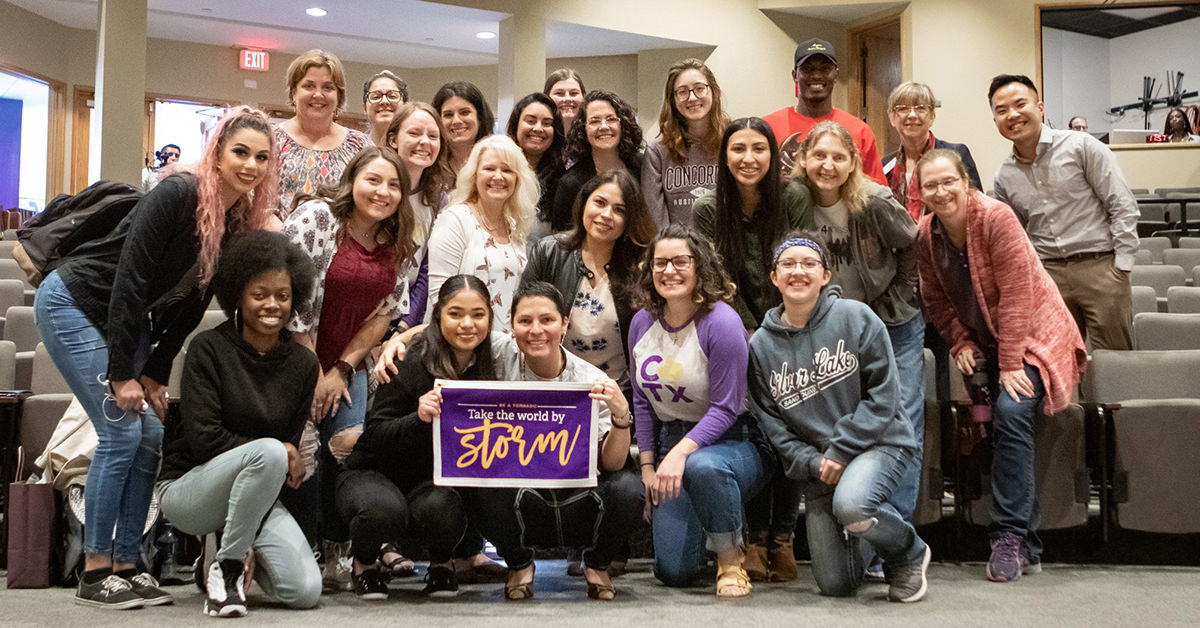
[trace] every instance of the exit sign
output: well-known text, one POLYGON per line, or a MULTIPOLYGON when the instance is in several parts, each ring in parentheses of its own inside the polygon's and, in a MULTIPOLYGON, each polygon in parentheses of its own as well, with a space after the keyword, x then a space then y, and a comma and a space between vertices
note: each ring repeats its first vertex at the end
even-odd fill
POLYGON ((245 70, 268 71, 269 67, 269 52, 255 49, 241 49, 239 56, 239 68, 245 70))

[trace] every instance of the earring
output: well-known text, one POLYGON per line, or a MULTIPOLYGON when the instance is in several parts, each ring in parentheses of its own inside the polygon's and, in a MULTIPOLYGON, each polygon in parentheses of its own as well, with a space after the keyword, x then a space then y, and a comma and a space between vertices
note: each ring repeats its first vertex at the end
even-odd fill
POLYGON ((235 307, 233 319, 235 327, 240 333, 241 329, 240 309, 240 305, 235 307))
POLYGON ((799 84, 797 81, 795 84, 794 82, 795 90, 795 97, 797 97, 798 98, 800 94, 799 89, 799 84))

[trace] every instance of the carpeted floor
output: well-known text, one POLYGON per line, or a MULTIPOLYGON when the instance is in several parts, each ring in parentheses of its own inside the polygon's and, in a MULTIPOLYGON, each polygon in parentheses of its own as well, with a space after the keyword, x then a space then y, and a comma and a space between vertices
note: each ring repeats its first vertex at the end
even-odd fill
MULTIPOLYGON (((1046 565, 1044 572, 1004 586, 984 581, 982 564, 934 563, 929 572, 929 594, 923 602, 907 606, 885 601, 886 585, 866 584, 856 598, 836 599, 817 596, 807 564, 801 567, 801 579, 789 584, 757 584, 750 599, 718 602, 710 586, 669 590, 651 576, 649 560, 632 561, 631 572, 615 580, 619 595, 614 602, 602 603, 585 598, 583 579, 566 577, 564 561, 539 561, 534 600, 516 603, 503 601, 499 583, 464 585, 457 600, 433 602, 420 596, 420 578, 393 581, 389 601, 376 603, 359 602, 352 593, 326 594, 318 610, 289 612, 252 596, 249 617, 228 621, 242 626, 317 625, 327 628, 397 625, 416 628, 475 625, 479 628, 601 626, 644 628, 650 626, 769 628, 788 626, 943 626, 956 628, 1010 626, 1200 626, 1200 568, 1117 566, 1046 565)), ((177 596, 175 605, 132 611, 99 611, 72 604, 73 590, 0 590, 0 626, 85 627, 150 627, 212 624, 218 620, 201 616, 203 598, 193 584, 168 588, 177 596)))

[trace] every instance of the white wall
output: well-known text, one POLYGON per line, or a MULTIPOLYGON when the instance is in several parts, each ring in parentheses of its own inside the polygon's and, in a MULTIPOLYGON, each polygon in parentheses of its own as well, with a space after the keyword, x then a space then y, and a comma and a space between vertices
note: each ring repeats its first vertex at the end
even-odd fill
POLYGON ((1110 105, 1110 40, 1051 28, 1042 28, 1043 83, 1046 119, 1056 128, 1065 129, 1071 118, 1080 114, 1088 120, 1090 132, 1106 132, 1111 128, 1104 112, 1110 105))
MULTIPOLYGON (((1110 106, 1134 102, 1142 93, 1144 76, 1153 76, 1162 86, 1160 96, 1166 96, 1166 73, 1185 72, 1183 85, 1186 91, 1200 91, 1200 17, 1190 20, 1113 39, 1109 47, 1109 64, 1111 72, 1110 91, 1110 106)), ((1117 123, 1120 128, 1143 128, 1144 116, 1140 110, 1127 112, 1124 119, 1117 123)), ((1150 114, 1150 128, 1163 130, 1166 108, 1160 108, 1150 114)), ((1198 103, 1200 99, 1190 99, 1189 103, 1198 103)))

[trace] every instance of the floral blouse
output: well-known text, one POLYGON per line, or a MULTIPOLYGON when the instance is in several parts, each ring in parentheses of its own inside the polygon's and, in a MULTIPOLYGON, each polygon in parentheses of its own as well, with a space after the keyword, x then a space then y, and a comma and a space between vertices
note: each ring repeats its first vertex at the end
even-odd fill
POLYGON ((428 295, 426 320, 430 320, 440 287, 449 277, 459 274, 470 274, 476 276, 486 284, 491 295, 494 318, 494 330, 507 332, 511 330, 511 303, 526 263, 526 248, 524 238, 511 237, 509 243, 501 244, 480 224, 471 208, 464 204, 449 206, 438 214, 428 241, 428 295))
MULTIPOLYGON (((317 285, 312 295, 306 312, 297 312, 287 326, 291 331, 302 333, 309 332, 319 327, 326 274, 339 245, 338 237, 339 223, 330 210, 328 203, 321 198, 302 203, 285 221, 282 232, 309 255, 318 271, 317 285)), ((376 315, 385 315, 394 320, 407 313, 409 309, 408 268, 403 268, 396 275, 396 283, 392 293, 384 299, 376 310, 376 315)))
POLYGON ((344 141, 338 147, 328 150, 314 150, 301 145, 277 125, 274 132, 280 159, 279 206, 279 218, 285 221, 291 212, 294 198, 301 194, 315 194, 318 187, 335 185, 339 181, 348 162, 364 147, 371 144, 369 136, 357 130, 348 129, 344 141))

